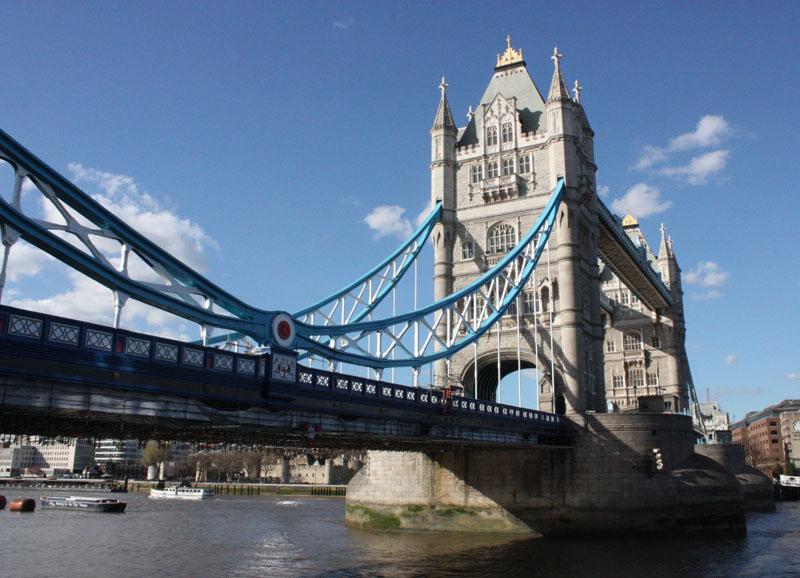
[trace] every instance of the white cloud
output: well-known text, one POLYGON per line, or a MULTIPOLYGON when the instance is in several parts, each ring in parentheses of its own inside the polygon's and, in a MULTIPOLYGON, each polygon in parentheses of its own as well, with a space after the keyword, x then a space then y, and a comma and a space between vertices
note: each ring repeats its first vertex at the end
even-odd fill
POLYGON ((694 132, 686 133, 672 139, 669 149, 671 151, 685 150, 695 148, 705 148, 719 145, 723 138, 729 135, 731 130, 727 121, 720 115, 705 115, 698 122, 694 132))
POLYGON ((783 377, 787 380, 790 381, 800 381, 800 374, 794 373, 790 373, 783 377))
POLYGON ((410 237, 414 230, 421 225, 430 213, 430 208, 427 204, 412 220, 403 216, 407 210, 397 205, 386 205, 374 208, 363 220, 375 233, 375 240, 387 236, 394 236, 404 240, 410 237))
MULTIPOLYGON (((656 165, 668 162, 675 153, 696 149, 701 149, 719 146, 733 132, 727 120, 722 115, 704 115, 698 122, 694 131, 682 134, 672 139, 667 147, 659 147, 651 145, 644 145, 641 156, 633 168, 641 170, 651 169, 656 165)), ((686 165, 666 166, 658 170, 657 174, 685 179, 689 184, 702 184, 710 175, 720 171, 725 167, 729 151, 725 150, 717 150, 692 158, 686 165)))
POLYGON ((642 183, 638 183, 629 189, 627 193, 620 199, 614 199, 611 204, 611 208, 614 212, 622 214, 627 211, 638 218, 643 218, 666 211, 671 205, 673 201, 662 201, 660 197, 661 194, 658 188, 642 183))
POLYGON ((723 294, 720 290, 710 290, 705 293, 698 293, 694 292, 689 295, 692 300, 703 300, 716 299, 722 296, 723 294))
POLYGON ((93 195, 94 199, 138 232, 191 267, 201 272, 207 270, 206 248, 218 249, 217 241, 205 234, 200 226, 187 219, 182 219, 171 211, 161 208, 157 200, 145 192, 141 191, 132 177, 104 172, 89 168, 84 168, 81 164, 70 163, 68 167, 75 183, 88 182, 106 193, 93 195))
POLYGON ((732 365, 736 363, 739 359, 739 356, 735 355, 728 355, 725 359, 725 364, 728 365, 732 365))
POLYGON ((375 239, 387 236, 396 236, 402 239, 409 237, 413 231, 411 223, 408 218, 402 217, 406 209, 397 205, 388 205, 374 208, 363 220, 375 233, 375 239))
POLYGON ((20 239, 11 248, 9 254, 9 263, 7 269, 7 282, 17 282, 23 278, 37 275, 44 270, 47 265, 57 262, 55 259, 46 253, 20 239))
POLYGON ((668 157, 666 150, 661 148, 649 145, 645 145, 644 150, 640 159, 635 166, 636 169, 644 170, 657 163, 665 161, 668 157))
POLYGON ((673 176, 686 179, 690 184, 704 184, 712 174, 719 172, 725 168, 729 154, 727 150, 714 151, 692 158, 690 162, 686 165, 681 166, 665 167, 659 170, 658 173, 665 176, 673 176))
POLYGON ((682 278, 685 283, 696 284, 705 287, 718 287, 724 285, 730 277, 730 273, 723 270, 716 262, 711 261, 699 262, 697 268, 693 271, 685 272, 682 278))
POLYGON ((334 21, 333 26, 338 29, 346 30, 351 28, 354 24, 354 20, 351 16, 351 18, 346 18, 334 21))
POLYGON ((605 198, 609 195, 610 191, 610 187, 605 185, 597 188, 597 193, 601 198, 605 198))

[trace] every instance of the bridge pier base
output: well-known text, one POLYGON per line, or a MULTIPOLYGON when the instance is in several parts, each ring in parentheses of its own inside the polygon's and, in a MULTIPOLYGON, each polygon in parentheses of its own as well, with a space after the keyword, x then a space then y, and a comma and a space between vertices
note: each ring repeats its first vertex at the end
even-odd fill
POLYGON ((369 451, 369 463, 352 479, 347 492, 346 524, 367 529, 499 533, 533 535, 691 532, 696 531, 745 535, 744 498, 747 490, 729 466, 696 452, 690 417, 675 415, 651 414, 599 414, 574 416, 571 422, 573 444, 568 448, 538 446, 528 449, 454 449, 430 452, 369 451))

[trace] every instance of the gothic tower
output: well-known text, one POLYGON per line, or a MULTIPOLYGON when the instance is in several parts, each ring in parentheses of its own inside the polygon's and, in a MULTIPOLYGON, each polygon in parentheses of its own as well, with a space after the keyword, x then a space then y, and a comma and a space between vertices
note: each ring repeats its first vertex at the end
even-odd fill
POLYGON ((435 251, 434 282, 436 300, 469 284, 498 262, 534 224, 561 177, 565 182, 565 194, 550 241, 548 258, 541 260, 534 275, 515 307, 473 348, 468 348, 436 366, 437 375, 449 374, 464 384, 466 396, 494 400, 500 378, 521 368, 539 368, 539 408, 569 414, 604 407, 601 322, 597 257, 597 217, 593 134, 583 109, 577 84, 571 98, 560 69, 561 56, 556 49, 552 58, 555 66, 546 102, 528 73, 520 50, 512 49, 509 37, 506 52, 498 56, 494 74, 475 111, 470 107, 467 126, 456 130, 446 96, 447 85, 442 81, 442 94, 432 132, 432 202, 443 202, 443 217, 433 234, 435 251))

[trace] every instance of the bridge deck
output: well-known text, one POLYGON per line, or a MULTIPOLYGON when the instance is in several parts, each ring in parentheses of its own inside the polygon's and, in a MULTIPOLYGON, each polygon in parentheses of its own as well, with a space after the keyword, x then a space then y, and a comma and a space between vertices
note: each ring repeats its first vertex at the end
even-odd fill
POLYGON ((0 410, 5 433, 203 440, 306 447, 310 445, 347 448, 430 448, 457 443, 511 447, 567 443, 564 416, 465 398, 449 398, 436 391, 410 387, 303 367, 289 380, 272 377, 270 355, 251 356, 0 306, 0 410))

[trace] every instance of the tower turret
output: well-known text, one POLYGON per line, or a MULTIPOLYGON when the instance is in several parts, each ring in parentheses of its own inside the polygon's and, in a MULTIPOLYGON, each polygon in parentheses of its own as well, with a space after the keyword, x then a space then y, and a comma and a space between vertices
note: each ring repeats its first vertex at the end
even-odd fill
MULTIPOLYGON (((456 204, 456 143, 457 131, 447 99, 446 92, 448 86, 443 76, 440 86, 441 96, 431 133, 431 204, 442 203, 442 216, 432 232, 432 239, 434 246, 434 299, 439 300, 453 292, 453 259, 454 227, 456 204)), ((446 363, 441 361, 436 364, 436 375, 446 374, 446 363)), ((446 328, 442 327, 440 331, 440 337, 446 337, 446 328)))

